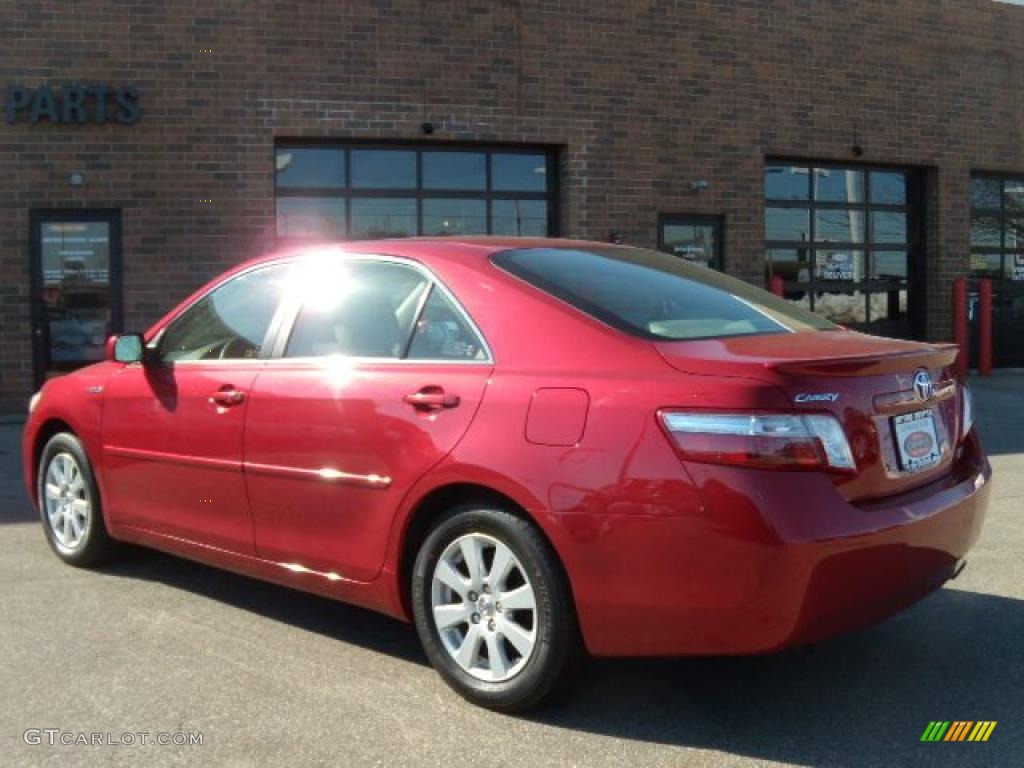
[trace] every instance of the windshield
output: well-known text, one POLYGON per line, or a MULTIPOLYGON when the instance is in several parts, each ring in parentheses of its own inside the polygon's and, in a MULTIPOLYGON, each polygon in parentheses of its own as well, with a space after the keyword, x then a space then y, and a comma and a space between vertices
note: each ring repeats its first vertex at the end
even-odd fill
POLYGON ((836 329, 834 324, 747 283, 712 270, 657 251, 619 246, 588 246, 584 248, 528 248, 503 251, 492 256, 493 264, 618 330, 653 340, 681 340, 836 329))

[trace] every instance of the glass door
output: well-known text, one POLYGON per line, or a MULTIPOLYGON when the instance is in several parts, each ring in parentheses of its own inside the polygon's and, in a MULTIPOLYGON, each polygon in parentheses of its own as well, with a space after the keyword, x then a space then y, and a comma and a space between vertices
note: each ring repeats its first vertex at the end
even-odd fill
POLYGON ((35 381, 38 387, 47 378, 103 359, 105 339, 121 328, 120 231, 120 211, 32 211, 31 220, 30 261, 32 292, 32 327, 35 381))
POLYGON ((658 246, 660 250, 686 260, 721 271, 723 267, 722 217, 717 215, 671 214, 660 214, 658 224, 658 246))

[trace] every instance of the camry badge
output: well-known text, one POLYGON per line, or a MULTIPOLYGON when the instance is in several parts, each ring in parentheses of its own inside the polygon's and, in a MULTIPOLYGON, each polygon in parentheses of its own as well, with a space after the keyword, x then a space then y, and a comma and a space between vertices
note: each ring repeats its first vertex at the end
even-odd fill
POLYGON ((934 393, 934 384, 931 376, 927 370, 922 369, 917 372, 914 377, 913 384, 914 390, 919 400, 924 401, 931 399, 934 393))
POLYGON ((799 393, 794 398, 794 403, 830 402, 836 402, 839 397, 839 393, 832 393, 826 392, 824 393, 799 393))

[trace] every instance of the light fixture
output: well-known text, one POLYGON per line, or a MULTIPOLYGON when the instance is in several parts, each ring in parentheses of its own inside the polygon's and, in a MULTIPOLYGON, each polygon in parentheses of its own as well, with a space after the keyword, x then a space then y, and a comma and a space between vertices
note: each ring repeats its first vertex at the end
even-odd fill
POLYGON ((710 186, 710 182, 706 180, 695 180, 690 182, 690 189, 693 191, 699 191, 708 189, 710 186))
POLYGON ((85 182, 85 177, 83 173, 79 172, 72 172, 69 177, 69 182, 70 186, 75 187, 80 187, 84 186, 85 182))

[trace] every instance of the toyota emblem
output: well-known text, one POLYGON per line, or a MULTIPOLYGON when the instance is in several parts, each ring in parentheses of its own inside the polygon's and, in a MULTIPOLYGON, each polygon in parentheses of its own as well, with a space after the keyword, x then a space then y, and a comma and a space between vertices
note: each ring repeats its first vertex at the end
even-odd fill
POLYGON ((915 392, 919 400, 925 401, 931 399, 934 393, 934 385, 931 376, 927 370, 920 370, 915 374, 913 384, 915 392))

